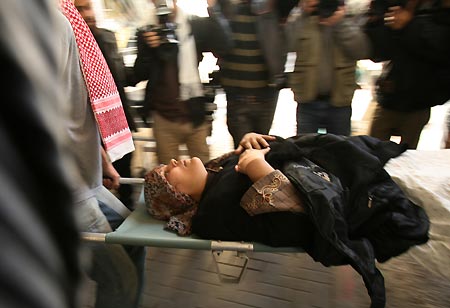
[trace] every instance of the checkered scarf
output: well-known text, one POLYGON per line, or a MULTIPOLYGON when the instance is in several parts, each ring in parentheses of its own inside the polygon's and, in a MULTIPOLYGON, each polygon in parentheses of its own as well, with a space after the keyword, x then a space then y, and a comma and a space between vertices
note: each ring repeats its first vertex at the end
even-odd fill
POLYGON ((119 159, 128 153, 135 150, 130 129, 129 128, 115 82, 109 69, 105 59, 88 26, 72 2, 72 0, 60 0, 60 10, 69 21, 73 29, 80 56, 81 65, 91 104, 105 149, 112 161, 119 159))

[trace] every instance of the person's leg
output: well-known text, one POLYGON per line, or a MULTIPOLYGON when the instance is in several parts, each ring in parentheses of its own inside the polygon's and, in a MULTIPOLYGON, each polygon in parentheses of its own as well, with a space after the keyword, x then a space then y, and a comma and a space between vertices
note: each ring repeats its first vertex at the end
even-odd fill
MULTIPOLYGON (((130 178, 131 176, 131 165, 132 157, 133 153, 128 153, 120 159, 114 162, 113 163, 114 168, 117 170, 121 177, 130 178)), ((121 184, 118 190, 119 199, 128 209, 133 210, 134 208, 133 193, 133 189, 132 185, 128 184, 121 184)))
POLYGON ((341 107, 335 107, 330 104, 327 113, 327 124, 326 126, 327 132, 332 134, 349 136, 351 133, 351 120, 352 110, 351 106, 341 107))
MULTIPOLYGON (((127 216, 125 207, 119 200, 104 187, 96 193, 96 195, 101 211, 105 216, 113 231, 122 224, 126 216, 127 216)), ((123 245, 124 248, 135 267, 138 280, 138 284, 135 303, 132 307, 138 307, 143 288, 144 281, 146 249, 141 246, 137 246, 123 245)))
POLYGON ((228 130, 232 136, 235 149, 238 146, 240 141, 245 134, 251 131, 251 122, 248 116, 250 108, 242 99, 238 99, 238 97, 229 95, 227 93, 227 124, 228 130))
POLYGON ((201 159, 203 163, 205 163, 210 160, 210 156, 209 147, 206 141, 207 136, 209 135, 209 131, 208 124, 204 123, 197 127, 193 127, 191 123, 188 123, 189 129, 188 133, 186 137, 186 145, 188 149, 190 157, 197 157, 201 159))
POLYGON ((158 113, 154 112, 153 115, 154 122, 153 125, 153 134, 155 138, 157 147, 156 153, 157 151, 158 162, 162 164, 168 164, 172 158, 179 159, 179 145, 181 144, 181 140, 179 131, 180 123, 170 121, 159 115, 158 113))
POLYGON ((326 104, 321 101, 311 101, 313 102, 302 103, 298 103, 297 108, 297 134, 312 133, 317 133, 320 128, 325 128, 322 124, 322 120, 325 113, 326 104))
POLYGON ((269 91, 268 96, 257 99, 257 103, 254 108, 254 111, 248 116, 252 118, 252 128, 249 132, 254 132, 262 134, 269 134, 273 121, 277 105, 278 97, 278 91, 269 91))
POLYGON ((397 113, 393 111, 385 109, 379 105, 377 105, 374 112, 369 128, 368 135, 386 141, 390 140, 391 136, 394 134, 400 120, 397 113))
MULTIPOLYGON (((112 308, 135 307, 135 303, 137 299, 138 287, 138 277, 135 265, 130 259, 124 248, 120 245, 93 243, 87 244, 90 262, 86 270, 88 274, 97 284, 96 301, 95 308, 112 308)), ((87 200, 76 204, 76 213, 81 231, 107 233, 113 231, 102 211, 96 198, 92 197, 87 200)))
POLYGON ((408 113, 404 113, 402 124, 399 129, 399 133, 401 137, 401 143, 406 143, 409 149, 416 149, 420 138, 421 133, 424 127, 428 122, 430 118, 430 108, 426 109, 408 113))

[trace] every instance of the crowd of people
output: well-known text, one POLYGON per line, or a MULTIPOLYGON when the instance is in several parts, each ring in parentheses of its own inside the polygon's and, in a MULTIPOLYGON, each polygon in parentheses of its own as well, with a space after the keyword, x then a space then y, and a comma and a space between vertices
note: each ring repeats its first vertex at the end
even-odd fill
POLYGON ((351 264, 363 277, 374 307, 385 307, 384 286, 381 275, 368 255, 375 254, 378 260, 385 260, 402 253, 410 247, 427 241, 429 222, 425 212, 409 201, 382 169, 385 162, 408 149, 416 149, 422 130, 429 120, 431 107, 445 104, 450 98, 450 2, 445 0, 403 0, 393 5, 383 0, 371 0, 365 12, 358 14, 343 0, 208 0, 208 17, 190 17, 177 6, 177 1, 153 1, 152 22, 137 29, 137 57, 133 67, 125 67, 114 32, 98 27, 92 0, 39 0, 32 4, 22 0, 1 0, 0 18, 5 26, 0 29, 0 60, 3 64, 5 102, 12 107, 3 115, 0 133, 5 141, 0 168, 0 177, 6 188, 0 191, 0 206, 4 211, 1 236, 8 245, 0 254, 2 276, 18 277, 11 271, 19 271, 26 279, 2 279, 3 292, 0 301, 4 307, 79 307, 83 297, 79 292, 85 274, 97 283, 95 307, 139 307, 145 282, 145 247, 120 245, 80 244, 79 231, 109 233, 119 226, 135 208, 132 187, 118 183, 121 177, 132 177, 131 162, 135 151, 132 132, 138 131, 125 89, 146 80, 144 109, 152 119, 159 166, 146 174, 146 204, 150 214, 168 221, 168 228, 181 235, 197 234, 203 237, 225 240, 256 240, 273 246, 294 245, 303 247, 314 259, 329 265, 351 264), (221 157, 211 159, 207 142, 210 128, 205 121, 205 91, 200 79, 198 64, 203 52, 213 52, 220 68, 218 82, 225 92, 227 104, 227 126, 236 150, 221 157), (374 85, 377 108, 366 136, 351 136, 352 99, 356 89, 356 63, 362 58, 384 63, 382 73, 374 85), (297 136, 285 139, 269 136, 280 91, 291 87, 297 104, 297 136), (401 212, 401 220, 388 223, 408 222, 410 227, 389 237, 375 214, 401 212), (285 67, 288 52, 296 52, 294 71, 287 75, 285 67), (192 159, 179 161, 179 147, 185 143, 192 159), (375 200, 367 210, 369 188, 372 198, 385 193, 383 202, 375 200), (350 206, 356 212, 351 219, 344 214, 350 206), (393 135, 402 137, 399 145, 389 141, 393 135), (19 122, 27 129, 21 134, 14 125, 19 122), (313 193, 310 187, 322 187, 323 193, 313 193))

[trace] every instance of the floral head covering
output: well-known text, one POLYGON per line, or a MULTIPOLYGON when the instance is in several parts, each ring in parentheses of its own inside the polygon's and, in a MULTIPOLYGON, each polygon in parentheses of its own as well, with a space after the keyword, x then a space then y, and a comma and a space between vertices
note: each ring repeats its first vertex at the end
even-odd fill
POLYGON ((180 235, 189 235, 191 232, 191 221, 197 210, 198 203, 189 195, 175 190, 173 186, 168 182, 165 176, 165 165, 160 165, 147 173, 145 176, 144 189, 144 197, 147 210, 151 215, 160 220, 168 220, 166 228, 176 232, 180 235))

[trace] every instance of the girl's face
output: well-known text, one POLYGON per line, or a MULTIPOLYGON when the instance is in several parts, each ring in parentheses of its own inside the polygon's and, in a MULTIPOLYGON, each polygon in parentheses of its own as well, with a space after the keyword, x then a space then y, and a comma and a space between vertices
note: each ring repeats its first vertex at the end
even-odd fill
POLYGON ((196 199, 200 197, 205 185, 207 176, 207 172, 201 160, 197 157, 193 157, 192 159, 181 160, 179 161, 172 159, 169 164, 165 168, 165 176, 167 180, 177 191, 185 193, 196 199))

